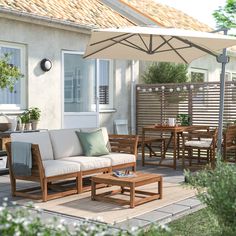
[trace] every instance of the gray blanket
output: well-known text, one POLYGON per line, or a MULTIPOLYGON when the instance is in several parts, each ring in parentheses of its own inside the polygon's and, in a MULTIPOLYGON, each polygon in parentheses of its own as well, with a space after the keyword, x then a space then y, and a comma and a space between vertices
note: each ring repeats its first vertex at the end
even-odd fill
POLYGON ((12 167, 14 175, 19 176, 31 176, 32 163, 31 144, 32 143, 20 142, 12 142, 11 146, 12 158, 12 167))

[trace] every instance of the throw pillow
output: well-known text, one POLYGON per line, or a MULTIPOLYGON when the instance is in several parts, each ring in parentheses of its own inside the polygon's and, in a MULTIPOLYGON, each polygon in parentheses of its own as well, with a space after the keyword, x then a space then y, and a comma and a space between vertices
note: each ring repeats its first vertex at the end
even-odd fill
POLYGON ((109 154, 109 152, 106 146, 102 132, 102 130, 100 129, 93 132, 80 132, 76 131, 76 133, 79 139, 83 149, 84 155, 89 156, 99 156, 109 154))
POLYGON ((81 128, 80 131, 83 132, 92 132, 96 131, 100 129, 102 132, 105 143, 107 148, 110 153, 111 151, 111 146, 109 140, 108 131, 107 133, 107 129, 106 127, 103 127, 99 128, 81 128))

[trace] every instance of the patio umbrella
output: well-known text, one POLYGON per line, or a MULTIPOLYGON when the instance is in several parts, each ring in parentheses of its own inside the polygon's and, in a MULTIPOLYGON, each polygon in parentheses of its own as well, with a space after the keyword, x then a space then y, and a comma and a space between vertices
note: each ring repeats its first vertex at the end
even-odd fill
MULTIPOLYGON (((231 46, 236 45, 236 38, 220 34, 217 34, 179 29, 169 28, 143 27, 135 26, 134 27, 102 29, 96 29, 92 31, 91 37, 83 58, 115 59, 133 60, 152 61, 160 61, 180 63, 189 63, 196 59, 208 54, 216 57, 217 61, 222 64, 222 73, 221 80, 224 84, 225 65, 228 61, 225 51, 223 54, 219 55, 218 51, 231 46)), ((223 96, 224 92, 224 86, 222 86, 221 93, 221 101, 219 115, 219 129, 218 144, 221 144, 222 135, 222 120, 224 107, 222 106, 224 98, 223 96)), ((219 149, 221 145, 218 146, 219 149)))

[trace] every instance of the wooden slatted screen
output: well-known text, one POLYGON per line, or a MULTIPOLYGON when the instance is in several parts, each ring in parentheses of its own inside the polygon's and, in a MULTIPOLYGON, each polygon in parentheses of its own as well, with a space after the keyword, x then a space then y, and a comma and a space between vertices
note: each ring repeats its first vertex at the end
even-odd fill
MULTIPOLYGON (((166 84, 151 84, 153 85, 140 84, 136 86, 136 130, 138 134, 142 134, 142 127, 146 125, 158 124, 162 124, 169 118, 176 118, 178 114, 187 114, 190 116, 190 120, 193 125, 208 125, 212 127, 217 127, 218 125, 219 108, 220 98, 220 82, 209 82, 205 83, 196 83, 166 84)), ((224 126, 230 123, 232 124, 236 119, 236 81, 231 81, 225 83, 225 93, 224 126)))

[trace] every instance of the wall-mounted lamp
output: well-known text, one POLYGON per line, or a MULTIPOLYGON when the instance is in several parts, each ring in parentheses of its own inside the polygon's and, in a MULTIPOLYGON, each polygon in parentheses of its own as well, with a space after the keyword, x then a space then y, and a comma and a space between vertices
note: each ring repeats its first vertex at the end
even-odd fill
POLYGON ((40 63, 40 66, 42 70, 46 72, 50 70, 52 67, 52 62, 48 59, 44 58, 40 63))

